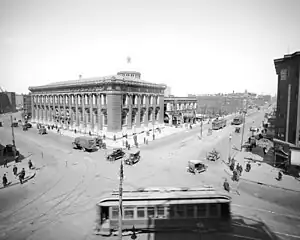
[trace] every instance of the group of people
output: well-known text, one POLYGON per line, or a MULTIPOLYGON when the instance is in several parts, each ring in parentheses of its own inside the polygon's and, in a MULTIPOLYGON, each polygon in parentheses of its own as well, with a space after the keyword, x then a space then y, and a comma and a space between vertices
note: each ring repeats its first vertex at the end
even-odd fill
MULTIPOLYGON (((26 171, 25 173, 25 168, 21 168, 23 169, 18 173, 18 169, 16 165, 14 165, 12 170, 15 177, 18 177, 21 184, 23 184, 25 179, 26 171)), ((2 180, 3 186, 4 187, 6 187, 8 184, 9 183, 7 178, 6 173, 3 176, 2 180)), ((29 159, 28 164, 29 169, 33 169, 33 165, 31 159, 30 161, 29 159)))

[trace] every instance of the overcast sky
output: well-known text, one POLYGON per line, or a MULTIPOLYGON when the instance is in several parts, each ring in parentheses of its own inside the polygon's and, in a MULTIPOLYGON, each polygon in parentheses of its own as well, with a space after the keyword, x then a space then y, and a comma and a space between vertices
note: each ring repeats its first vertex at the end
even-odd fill
POLYGON ((80 74, 84 77, 92 77, 116 74, 118 70, 134 69, 141 72, 143 80, 158 83, 164 83, 171 86, 173 95, 184 96, 189 93, 210 93, 240 91, 248 91, 274 94, 277 90, 277 79, 273 62, 274 58, 281 58, 285 54, 300 51, 300 0, 222 0, 218 1, 162 0, 94 0, 0 0, 0 86, 9 91, 26 94, 29 86, 42 85, 55 81, 77 79, 80 74), (126 59, 129 55, 132 59, 131 66, 127 66, 126 59))

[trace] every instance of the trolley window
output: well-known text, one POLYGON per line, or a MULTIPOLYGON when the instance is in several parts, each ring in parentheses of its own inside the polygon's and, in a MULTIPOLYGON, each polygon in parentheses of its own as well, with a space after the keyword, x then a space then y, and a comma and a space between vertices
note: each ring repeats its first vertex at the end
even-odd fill
POLYGON ((207 213, 207 204, 198 204, 197 207, 197 217, 206 217, 207 213))
POLYGON ((119 215, 119 211, 118 207, 112 207, 112 214, 111 218, 114 219, 118 219, 119 215))
POLYGON ((130 207, 126 207, 125 209, 124 207, 124 219, 133 219, 134 217, 134 208, 130 207))
POLYGON ((190 205, 192 204, 186 206, 186 211, 187 217, 192 218, 194 217, 194 205, 190 205))
POLYGON ((165 216, 165 211, 164 206, 158 206, 157 209, 157 217, 160 218, 165 216))
POLYGON ((145 208, 143 207, 137 207, 137 218, 145 218, 145 208))
POLYGON ((176 208, 176 217, 179 217, 180 218, 184 217, 185 214, 185 210, 184 205, 177 205, 176 208))
POLYGON ((214 203, 210 204, 209 205, 209 215, 212 217, 217 217, 219 214, 218 208, 218 204, 214 203))
POLYGON ((153 218, 155 214, 155 210, 154 207, 147 207, 147 212, 148 218, 153 218))

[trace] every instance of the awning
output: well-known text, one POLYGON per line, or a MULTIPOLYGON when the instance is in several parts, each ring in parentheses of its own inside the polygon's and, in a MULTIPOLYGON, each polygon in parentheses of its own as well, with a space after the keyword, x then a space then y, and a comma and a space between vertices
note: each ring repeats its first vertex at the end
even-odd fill
POLYGON ((279 139, 273 138, 274 143, 277 143, 283 145, 288 145, 290 147, 295 147, 297 146, 293 144, 285 141, 283 141, 279 139))
POLYGON ((300 149, 291 149, 291 164, 294 165, 300 166, 300 149))

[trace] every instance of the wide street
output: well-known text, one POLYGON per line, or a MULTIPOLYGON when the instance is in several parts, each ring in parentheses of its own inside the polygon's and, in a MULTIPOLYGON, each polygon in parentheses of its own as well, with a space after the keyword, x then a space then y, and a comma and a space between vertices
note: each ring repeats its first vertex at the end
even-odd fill
MULTIPOLYGON (((13 186, 0 191, 0 239, 29 240, 46 240, 63 239, 67 240, 104 239, 93 235, 96 214, 95 205, 104 194, 118 188, 119 181, 118 177, 120 161, 112 163, 105 160, 105 150, 92 153, 84 152, 72 149, 72 139, 52 133, 43 136, 38 134, 36 127, 24 133, 20 127, 15 129, 16 144, 22 154, 26 156, 31 155, 32 162, 39 168, 35 179, 23 185, 13 186)), ((151 186, 151 187, 166 186, 181 187, 179 186, 195 187, 205 184, 221 188, 225 177, 229 178, 223 169, 227 166, 220 161, 215 163, 207 162, 209 171, 196 175, 190 174, 186 171, 187 161, 191 159, 204 159, 207 152, 215 148, 221 153, 221 158, 226 161, 229 153, 229 135, 232 134, 231 145, 240 148, 241 134, 234 133, 234 127, 229 125, 229 120, 226 129, 215 131, 211 136, 207 136, 208 123, 203 128, 203 139, 199 140, 200 127, 195 128, 160 139, 141 147, 141 161, 133 166, 124 166, 124 189, 151 186)), ((239 194, 232 193, 232 211, 236 220, 236 227, 235 232, 240 235, 248 234, 246 239, 297 239, 300 234, 300 207, 297 203, 300 193, 290 192, 241 181, 238 186, 239 194), (277 236, 270 238, 271 232, 277 236)), ((245 139, 249 132, 249 126, 260 126, 265 112, 261 111, 249 114, 245 125, 245 139)), ((153 235, 139 235, 137 239, 179 239, 184 237, 177 233, 174 235, 159 234, 153 235)), ((6 120, 5 128, 0 128, 0 142, 4 145, 11 142, 11 131, 6 120)), ((199 235, 188 237, 185 233, 184 238, 189 239, 199 239, 199 235)), ((227 239, 243 239, 230 236, 227 239)))

